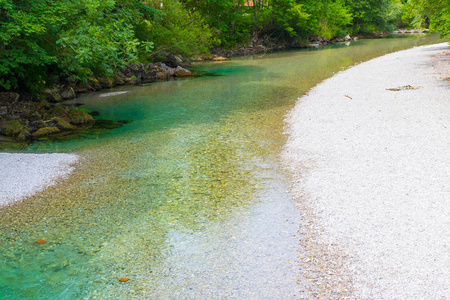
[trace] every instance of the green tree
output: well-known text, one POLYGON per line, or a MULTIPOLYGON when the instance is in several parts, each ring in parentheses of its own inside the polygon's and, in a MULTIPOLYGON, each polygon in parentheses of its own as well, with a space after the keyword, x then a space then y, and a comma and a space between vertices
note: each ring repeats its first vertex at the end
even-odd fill
POLYGON ((378 30, 387 31, 393 30, 395 28, 393 24, 396 21, 401 17, 402 11, 402 3, 398 0, 347 0, 346 3, 350 10, 353 16, 353 31, 356 35, 360 33, 365 34, 378 30))
POLYGON ((34 1, 22 1, 0 0, 0 88, 8 90, 13 88, 17 88, 19 84, 28 80, 31 82, 39 82, 41 77, 45 75, 46 66, 57 63, 57 57, 49 52, 49 45, 55 42, 52 35, 64 20, 63 14, 64 10, 60 5, 52 4, 47 4, 47 1, 40 0, 34 1))
POLYGON ((113 73, 115 68, 119 68, 128 63, 136 60, 139 50, 148 51, 151 46, 150 41, 141 41, 135 38, 134 28, 146 18, 153 15, 155 11, 139 0, 34 0, 0 0, 0 87, 7 90, 18 88, 34 91, 40 88, 52 78, 48 74, 59 76, 70 76, 85 80, 92 75, 109 75, 113 73))
POLYGON ((345 1, 341 0, 299 0, 304 6, 306 11, 310 16, 302 25, 308 36, 309 35, 323 36, 329 38, 336 36, 341 36, 347 33, 349 25, 352 25, 352 15, 349 8, 346 5, 345 1))
POLYGON ((137 37, 142 40, 144 39, 153 40, 155 48, 153 54, 163 51, 167 51, 174 54, 185 56, 190 56, 198 54, 207 54, 215 41, 213 38, 213 31, 206 23, 201 15, 196 11, 190 11, 184 7, 182 3, 176 0, 165 0, 151 5, 154 7, 159 7, 161 13, 151 19, 147 19, 138 26, 136 32, 137 37))
POLYGON ((406 10, 407 12, 404 17, 405 20, 409 20, 413 26, 420 27, 429 27, 430 30, 440 32, 442 36, 450 37, 450 0, 409 0, 406 4, 406 10))

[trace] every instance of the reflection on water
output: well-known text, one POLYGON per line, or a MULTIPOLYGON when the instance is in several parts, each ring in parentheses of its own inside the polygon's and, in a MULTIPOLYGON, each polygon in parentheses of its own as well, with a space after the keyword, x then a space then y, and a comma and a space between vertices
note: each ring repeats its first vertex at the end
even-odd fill
POLYGON ((298 248, 296 234, 299 216, 291 201, 286 187, 288 183, 278 164, 279 151, 285 140, 282 133, 284 116, 298 97, 320 81, 351 65, 385 53, 436 40, 435 36, 422 39, 387 39, 346 44, 315 51, 297 51, 238 58, 226 63, 207 63, 196 66, 200 71, 222 75, 116 89, 107 98, 98 93, 76 99, 88 109, 101 112, 97 118, 134 121, 107 133, 81 140, 41 141, 29 146, 28 151, 35 152, 57 151, 61 152, 76 151, 84 158, 74 174, 61 185, 52 187, 40 194, 15 205, 0 209, 0 270, 0 299, 76 299, 115 298, 184 299, 213 298, 254 299, 264 295, 270 298, 287 299, 298 291, 295 260, 298 248), (43 238, 48 242, 40 246, 34 242, 43 238), (127 283, 118 282, 121 277, 131 278, 127 283))

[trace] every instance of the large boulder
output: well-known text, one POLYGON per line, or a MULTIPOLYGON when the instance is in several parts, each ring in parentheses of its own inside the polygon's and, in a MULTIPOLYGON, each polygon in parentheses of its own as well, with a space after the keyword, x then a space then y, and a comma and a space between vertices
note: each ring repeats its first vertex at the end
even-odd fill
POLYGON ((119 85, 123 85, 126 83, 119 77, 121 76, 115 75, 114 74, 111 78, 113 81, 113 85, 115 86, 119 85))
POLYGON ((94 92, 95 90, 95 88, 90 85, 92 84, 85 82, 78 82, 74 88, 75 93, 85 93, 94 92))
POLYGON ((75 99, 76 98, 76 94, 73 88, 69 86, 64 86, 60 91, 60 96, 65 100, 75 99))
POLYGON ((75 130, 77 127, 71 124, 64 119, 59 117, 56 117, 51 120, 55 121, 55 125, 59 130, 64 131, 75 130))
POLYGON ((1 92, 0 95, 0 104, 12 104, 18 101, 20 96, 18 93, 12 92, 1 92))
POLYGON ((0 118, 5 117, 8 115, 8 106, 1 106, 0 104, 0 118))
POLYGON ((180 77, 184 77, 191 76, 192 74, 192 72, 180 66, 179 66, 175 69, 174 74, 174 76, 180 77))
POLYGON ((43 105, 33 102, 28 102, 20 101, 15 103, 15 104, 10 106, 9 111, 10 116, 13 118, 36 119, 40 118, 43 114, 43 105))
POLYGON ((183 62, 182 58, 171 53, 170 53, 163 51, 159 53, 165 58, 163 60, 167 66, 174 68, 183 63, 183 62))
POLYGON ((58 106, 52 108, 47 112, 47 116, 50 118, 53 118, 58 117, 63 118, 67 116, 69 112, 69 108, 65 106, 58 106))
POLYGON ((108 77, 99 77, 98 80, 99 85, 100 83, 101 88, 108 89, 112 88, 114 82, 112 78, 108 77))
POLYGON ((30 135, 34 138, 37 138, 60 132, 60 131, 56 126, 54 127, 44 127, 39 129, 30 135))
POLYGON ((28 123, 29 128, 30 126, 30 131, 36 131, 41 128, 46 127, 46 123, 44 121, 40 120, 35 120, 37 121, 32 121, 28 123))
POLYGON ((173 76, 175 71, 175 69, 168 66, 164 63, 158 62, 159 63, 151 64, 147 64, 146 68, 147 70, 146 77, 148 77, 143 79, 158 80, 166 80, 173 76))
POLYGON ((77 125, 78 124, 86 124, 94 122, 94 120, 92 116, 80 110, 76 109, 69 111, 68 116, 70 120, 70 123, 73 124, 77 125))
POLYGON ((129 78, 135 80, 140 80, 145 76, 146 72, 143 64, 141 63, 137 63, 135 64, 130 64, 126 66, 124 70, 122 70, 122 74, 125 76, 122 78, 129 78))
POLYGON ((28 130, 24 130, 17 136, 17 140, 20 141, 25 141, 29 139, 30 139, 31 135, 29 131, 28 130))
POLYGON ((45 89, 43 92, 44 92, 44 95, 47 101, 53 103, 61 102, 63 99, 60 94, 59 92, 61 87, 57 86, 54 87, 45 89))
POLYGON ((23 132, 28 130, 27 126, 15 120, 10 122, 2 123, 0 126, 0 134, 7 136, 13 137, 17 137, 18 136, 23 132))

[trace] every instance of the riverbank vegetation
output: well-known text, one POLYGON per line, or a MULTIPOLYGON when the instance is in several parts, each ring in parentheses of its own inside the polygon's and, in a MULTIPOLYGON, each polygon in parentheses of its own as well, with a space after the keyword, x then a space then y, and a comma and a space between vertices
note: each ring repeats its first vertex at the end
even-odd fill
POLYGON ((377 31, 392 31, 398 25, 409 27, 427 27, 448 36, 450 32, 450 0, 256 0, 252 1, 238 0, 153 0, 149 1, 133 0, 0 0, 0 90, 24 90, 34 93, 62 80, 86 81, 99 76, 110 76, 130 63, 156 61, 168 53, 181 57, 208 54, 214 47, 231 48, 247 44, 252 40, 267 38, 276 43, 288 45, 307 41, 313 37, 344 37, 348 35, 368 35, 377 31))

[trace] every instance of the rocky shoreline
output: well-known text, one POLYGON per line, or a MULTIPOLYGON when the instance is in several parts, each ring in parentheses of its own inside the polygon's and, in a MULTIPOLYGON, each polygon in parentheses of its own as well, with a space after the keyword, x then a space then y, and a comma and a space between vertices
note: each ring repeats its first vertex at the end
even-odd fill
POLYGON ((40 96, 34 97, 27 93, 7 92, 0 93, 0 141, 13 141, 22 142, 35 140, 44 137, 65 133, 65 134, 91 126, 95 121, 91 114, 78 108, 71 108, 60 103, 64 101, 74 99, 83 93, 93 92, 111 88, 122 85, 133 85, 161 81, 172 80, 177 77, 185 77, 193 75, 190 71, 179 65, 171 67, 164 63, 146 64, 139 63, 130 65, 122 71, 110 77, 93 78, 87 82, 79 82, 67 80, 55 85, 51 88, 45 89, 40 96))

